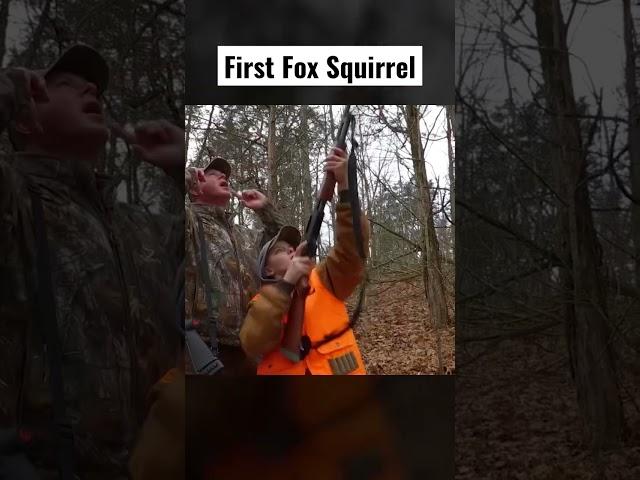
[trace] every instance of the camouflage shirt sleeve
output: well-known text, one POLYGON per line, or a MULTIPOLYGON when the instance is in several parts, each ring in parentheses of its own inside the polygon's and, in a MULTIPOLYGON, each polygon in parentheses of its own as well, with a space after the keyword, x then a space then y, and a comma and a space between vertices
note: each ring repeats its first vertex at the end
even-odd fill
POLYGON ((197 281, 198 283, 197 272, 197 261, 195 255, 194 243, 196 239, 195 230, 194 232, 195 222, 194 215, 191 208, 188 205, 185 209, 185 228, 184 235, 185 245, 184 249, 185 259, 185 312, 186 318, 192 318, 195 308, 194 302, 196 297, 197 281))
MULTIPOLYGON (((19 277, 21 276, 18 261, 21 257, 18 253, 18 243, 17 238, 19 226, 19 214, 17 193, 18 189, 17 183, 18 179, 12 166, 4 159, 0 159, 0 290, 5 293, 0 295, 0 299, 4 299, 22 283, 19 277)), ((2 69, 0 73, 0 133, 6 129, 13 115, 15 107, 15 90, 14 83, 7 74, 8 70, 2 69)))
POLYGON ((254 211, 264 226, 264 230, 257 246, 258 250, 270 239, 276 235, 281 227, 285 225, 285 223, 282 215, 271 201, 269 199, 264 208, 254 211))
MULTIPOLYGON (((20 208, 25 199, 20 198, 21 180, 6 158, 0 158, 0 301, 0 305, 6 305, 9 299, 21 301, 26 301, 27 291, 27 277, 26 270, 22 264, 24 257, 21 253, 30 248, 29 241, 29 235, 21 240, 21 231, 28 222, 22 221, 21 217, 25 210, 20 208)), ((13 81, 10 69, 0 69, 0 133, 6 129, 14 115, 17 103, 16 96, 20 90, 13 81)), ((24 85, 20 86, 24 89, 24 85)))
MULTIPOLYGON (((5 159, 0 159, 0 305, 6 306, 11 301, 26 302, 28 293, 28 265, 25 265, 25 253, 33 252, 33 239, 26 227, 31 224, 23 218, 26 213, 26 209, 21 207, 24 201, 20 195, 23 186, 21 180, 12 167, 5 159)), ((0 318, 4 316, 0 313, 0 318)))

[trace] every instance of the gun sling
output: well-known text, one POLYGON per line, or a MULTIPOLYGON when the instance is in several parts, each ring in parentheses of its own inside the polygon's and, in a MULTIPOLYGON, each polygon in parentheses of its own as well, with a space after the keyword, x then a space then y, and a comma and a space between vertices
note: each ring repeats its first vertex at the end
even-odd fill
POLYGON ((62 354, 59 340, 55 301, 51 277, 50 260, 42 202, 40 198, 33 188, 29 188, 33 208, 36 248, 37 285, 34 317, 43 336, 50 372, 50 386, 53 412, 52 433, 56 444, 59 473, 62 480, 74 480, 73 435, 70 419, 65 415, 64 386, 62 367, 62 354))

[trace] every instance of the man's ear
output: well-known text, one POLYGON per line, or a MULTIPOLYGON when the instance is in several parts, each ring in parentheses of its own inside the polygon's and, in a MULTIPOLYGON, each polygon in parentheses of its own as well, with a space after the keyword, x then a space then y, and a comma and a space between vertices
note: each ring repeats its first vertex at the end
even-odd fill
POLYGON ((26 122, 22 121, 15 121, 13 127, 14 131, 18 133, 24 135, 28 135, 32 133, 31 129, 27 124, 26 122))
POLYGON ((190 193, 192 197, 199 197, 202 193, 202 186, 206 181, 206 177, 203 170, 198 168, 194 170, 193 175, 193 181, 192 181, 190 193))
POLYGON ((199 197, 201 192, 201 189, 198 188, 197 184, 195 185, 192 184, 190 189, 189 192, 188 192, 191 199, 195 199, 199 197))
POLYGON ((264 272, 266 275, 267 276, 274 276, 275 271, 274 273, 273 269, 265 265, 264 272))

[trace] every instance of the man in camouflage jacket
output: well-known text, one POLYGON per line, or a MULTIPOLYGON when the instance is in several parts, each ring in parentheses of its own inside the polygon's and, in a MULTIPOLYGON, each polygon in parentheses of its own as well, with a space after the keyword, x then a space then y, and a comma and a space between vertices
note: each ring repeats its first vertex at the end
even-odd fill
MULTIPOLYGON (((209 341, 210 323, 207 317, 207 306, 203 280, 199 272, 200 250, 197 218, 201 219, 204 230, 209 271, 213 291, 211 297, 214 304, 214 318, 220 358, 225 367, 222 372, 227 375, 253 375, 256 371, 256 363, 247 358, 240 346, 239 333, 250 300, 259 288, 256 260, 259 249, 268 239, 275 235, 284 223, 280 215, 265 195, 255 190, 247 190, 237 194, 243 205, 255 211, 264 226, 262 230, 252 229, 232 223, 226 210, 232 195, 229 184, 230 166, 227 161, 215 156, 204 169, 188 169, 190 206, 186 209, 185 228, 186 235, 185 314, 187 319, 197 320, 197 330, 205 341, 209 341)), ((188 366, 187 371, 193 374, 193 369, 188 366)))
MULTIPOLYGON (((40 198, 46 232, 64 387, 64 411, 72 427, 74 471, 78 479, 128 479, 127 460, 138 429, 145 415, 145 397, 153 385, 175 363, 179 342, 171 285, 184 247, 184 218, 155 217, 139 207, 115 202, 113 179, 93 171, 110 133, 102 110, 102 94, 108 83, 108 66, 101 55, 89 47, 78 44, 64 53, 49 69, 42 71, 20 69, 0 70, 0 130, 7 129, 16 152, 0 160, 0 402, 0 431, 17 430, 30 432, 34 440, 27 453, 42 479, 56 478, 55 438, 50 430, 52 401, 49 383, 51 368, 43 346, 44 336, 34 315, 38 270, 36 261, 34 207, 30 191, 40 198)), ((159 167, 175 178, 184 171, 184 131, 164 121, 143 123, 131 132, 120 131, 141 159, 159 167)), ((185 187, 182 179, 176 194, 185 187)))

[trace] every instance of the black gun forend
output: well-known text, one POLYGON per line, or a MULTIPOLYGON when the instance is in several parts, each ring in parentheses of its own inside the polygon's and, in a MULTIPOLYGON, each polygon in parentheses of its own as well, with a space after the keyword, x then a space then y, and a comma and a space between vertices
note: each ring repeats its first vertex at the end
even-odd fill
POLYGON ((350 105, 346 105, 342 115, 341 123, 339 129, 338 134, 336 138, 336 146, 342 149, 342 150, 346 150, 346 139, 351 122, 353 117, 350 111, 350 105))
POLYGON ((310 217, 305 232, 306 246, 303 253, 311 258, 315 258, 317 251, 317 244, 324 215, 324 209, 326 205, 326 201, 319 199, 316 204, 315 208, 310 217))
POLYGON ((194 371, 198 374, 203 375, 214 375, 220 373, 224 366, 219 358, 213 353, 209 347, 199 335, 196 331, 191 328, 187 328, 185 332, 185 344, 193 366, 194 371))

